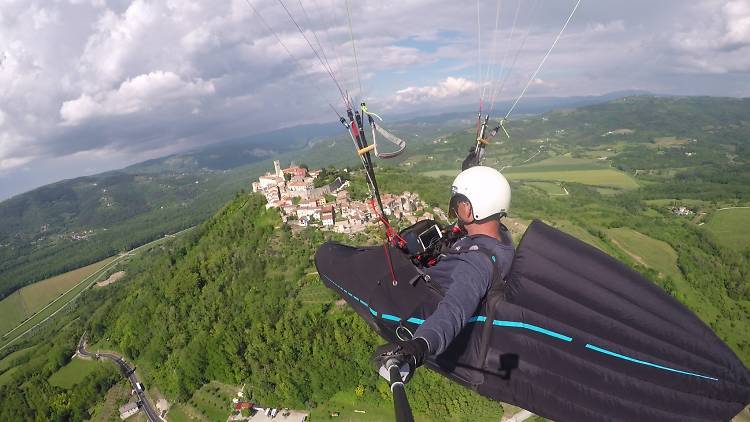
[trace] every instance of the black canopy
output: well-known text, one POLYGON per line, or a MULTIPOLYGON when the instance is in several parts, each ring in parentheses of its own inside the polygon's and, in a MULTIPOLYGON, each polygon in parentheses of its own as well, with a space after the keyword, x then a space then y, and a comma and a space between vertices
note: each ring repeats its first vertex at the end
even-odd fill
MULTIPOLYGON (((463 331, 443 355, 428 360, 426 366, 490 398, 516 405, 548 418, 561 421, 606 420, 713 421, 730 419, 750 403, 750 373, 736 355, 690 310, 641 275, 597 249, 539 221, 532 222, 519 245, 507 283, 495 283, 463 331)), ((398 282, 394 286, 383 247, 355 248, 327 242, 316 253, 316 264, 323 282, 343 298, 389 342, 408 335, 430 315, 442 296, 397 249, 389 250, 398 282)))

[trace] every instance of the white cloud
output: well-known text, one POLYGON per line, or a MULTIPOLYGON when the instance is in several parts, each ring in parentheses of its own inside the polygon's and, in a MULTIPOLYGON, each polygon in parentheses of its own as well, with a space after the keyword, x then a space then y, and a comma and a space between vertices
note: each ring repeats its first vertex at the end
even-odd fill
POLYGON ((212 82, 200 80, 192 81, 184 81, 177 75, 171 72, 156 71, 129 79, 122 83, 118 89, 106 92, 92 96, 88 94, 83 94, 75 100, 65 101, 60 108, 60 116, 64 125, 76 125, 88 119, 99 116, 132 114, 138 112, 153 110, 166 105, 180 103, 194 103, 199 102, 200 98, 215 93, 215 88, 212 82))
POLYGON ((587 25, 587 31, 598 33, 612 33, 622 32, 626 30, 625 24, 623 20, 615 20, 608 22, 604 23, 598 22, 587 25))
POLYGON ((19 147, 23 144, 24 140, 22 137, 10 130, 4 129, 2 128, 2 124, 0 124, 0 174, 21 166, 29 162, 33 157, 29 156, 22 151, 19 147))
POLYGON ((750 41, 750 3, 746 0, 733 0, 725 3, 709 0, 694 6, 693 15, 696 19, 692 24, 683 24, 682 28, 671 36, 671 45, 679 55, 676 59, 677 63, 685 66, 687 71, 695 73, 708 73, 721 74, 729 72, 750 72, 750 41))
POLYGON ((446 79, 432 86, 425 86, 417 87, 411 86, 397 91, 394 99, 395 103, 414 104, 437 100, 452 99, 460 97, 469 92, 477 91, 477 86, 476 82, 460 77, 447 77, 446 79))
POLYGON ((13 157, 11 158, 0 158, 0 173, 6 172, 15 169, 24 165, 28 163, 32 160, 32 157, 13 157))
POLYGON ((745 0, 735 0, 727 3, 722 7, 726 20, 726 33, 724 37, 725 41, 730 44, 746 45, 750 44, 750 3, 745 0))
MULTIPOLYGON (((0 158, 6 168, 26 160, 50 160, 88 150, 127 151, 128 161, 147 156, 158 145, 198 145, 300 122, 312 122, 329 117, 328 103, 338 104, 338 90, 276 0, 251 0, 297 60, 293 61, 243 0, 219 2, 205 0, 0 0, 0 137, 0 158)), ((750 95, 746 83, 750 69, 750 2, 746 0, 695 0, 631 1, 603 0, 584 3, 527 95, 583 95, 635 88, 682 94, 750 95)), ((478 94, 476 9, 461 2, 442 0, 386 0, 352 4, 358 62, 364 91, 373 109, 403 110, 419 103, 422 108, 473 101, 478 94)), ((541 3, 533 14, 528 0, 503 0, 502 18, 496 38, 513 63, 501 99, 516 98, 572 8, 573 0, 541 3), (517 4, 521 5, 513 40, 508 40, 517 4), (515 61, 517 45, 528 29, 529 38, 515 61)), ((307 18, 296 1, 286 2, 314 45, 313 28, 340 83, 355 97, 359 90, 343 3, 303 0, 307 18)), ((493 35, 496 0, 481 0, 483 59, 495 57, 488 49, 493 35)))
POLYGON ((112 83, 121 78, 126 71, 127 62, 134 59, 150 49, 148 47, 152 41, 147 35, 161 22, 160 16, 163 12, 157 3, 150 3, 143 0, 134 0, 121 16, 110 10, 106 10, 99 18, 95 25, 95 32, 90 35, 80 60, 80 72, 94 81, 102 83, 112 83))

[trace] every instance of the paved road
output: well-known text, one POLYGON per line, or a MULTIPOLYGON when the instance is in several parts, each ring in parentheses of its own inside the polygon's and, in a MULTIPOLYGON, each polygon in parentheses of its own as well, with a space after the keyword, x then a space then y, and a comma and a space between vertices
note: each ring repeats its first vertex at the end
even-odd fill
POLYGON ((145 413, 150 422, 162 422, 162 420, 147 399, 143 391, 139 390, 136 385, 139 381, 134 371, 122 357, 111 353, 92 353, 85 350, 85 333, 79 342, 78 349, 78 353, 83 356, 92 357, 96 359, 101 359, 106 358, 112 360, 120 367, 123 374, 130 374, 128 377, 132 386, 139 398, 139 400, 142 404, 141 408, 145 413))

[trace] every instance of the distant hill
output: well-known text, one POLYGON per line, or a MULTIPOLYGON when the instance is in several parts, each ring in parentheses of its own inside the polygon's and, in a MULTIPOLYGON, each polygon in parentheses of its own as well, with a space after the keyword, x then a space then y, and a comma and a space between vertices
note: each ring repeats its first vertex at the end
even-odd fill
POLYGON ((42 187, 0 203, 0 299, 26 284, 87 264, 201 222, 215 211, 217 205, 231 198, 232 193, 241 189, 240 181, 229 174, 207 171, 189 173, 164 172, 155 174, 135 174, 112 172, 60 182, 42 187))
MULTIPOLYGON (((646 95, 655 96, 651 92, 640 90, 623 90, 600 95, 560 97, 527 97, 517 104, 514 116, 545 113, 560 108, 571 108, 603 103, 620 98, 646 95)), ((459 106, 439 107, 421 106, 415 111, 393 116, 388 116, 390 121, 394 121, 440 117, 471 114, 475 115, 477 110, 477 104, 464 104, 459 106)), ((511 106, 514 100, 499 101, 494 105, 495 115, 504 115, 511 106)))
POLYGON ((227 170, 250 164, 291 151, 300 150, 316 139, 336 136, 343 131, 339 123, 327 123, 296 126, 253 135, 247 137, 228 140, 189 151, 138 163, 123 169, 124 172, 135 173, 171 171, 194 171, 203 169, 218 170, 227 170))

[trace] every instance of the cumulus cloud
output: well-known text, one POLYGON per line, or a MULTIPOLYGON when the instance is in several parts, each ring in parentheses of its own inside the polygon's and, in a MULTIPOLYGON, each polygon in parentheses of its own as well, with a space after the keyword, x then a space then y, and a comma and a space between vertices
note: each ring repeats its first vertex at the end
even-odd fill
POLYGON ((410 104, 417 104, 430 101, 449 99, 453 99, 460 97, 469 92, 475 92, 478 88, 476 82, 460 77, 449 77, 444 80, 437 83, 437 85, 416 87, 412 86, 396 91, 395 100, 397 103, 410 104))
POLYGON ((698 19, 691 25, 684 24, 671 38, 671 45, 679 55, 678 62, 688 66, 689 70, 698 73, 750 72, 750 60, 746 60, 750 55, 750 4, 745 0, 732 0, 727 3, 711 1, 701 3, 693 7, 693 15, 698 19))
POLYGON ((64 102, 60 109, 60 116, 64 125, 75 125, 93 117, 111 115, 121 115, 152 110, 166 105, 178 103, 183 104, 192 104, 191 110, 195 110, 201 97, 213 94, 215 90, 213 83, 209 81, 196 80, 195 82, 182 80, 179 76, 171 72, 156 71, 129 79, 122 83, 117 89, 92 96, 88 94, 82 94, 76 99, 64 102))
MULTIPOLYGON (((0 173, 0 177, 42 161, 49 181, 76 173, 63 171, 66 160, 74 163, 105 150, 112 168, 163 153, 293 124, 330 119, 328 103, 339 104, 337 88, 328 75, 329 69, 352 96, 366 96, 373 109, 399 110, 474 100, 480 84, 477 69, 477 13, 463 2, 440 0, 385 0, 352 4, 355 22, 353 47, 343 5, 312 0, 286 3, 311 42, 321 47, 330 68, 325 70, 276 0, 250 0, 276 34, 270 33, 245 0, 126 0, 0 1, 0 173), (355 45, 358 53, 356 65, 352 52, 355 45)), ((679 94, 750 95, 746 82, 750 68, 750 4, 745 0, 601 1, 584 2, 563 37, 526 95, 585 95, 632 88, 679 94)), ((513 98, 524 87, 576 0, 548 2, 534 10, 526 0, 503 0, 498 30, 494 30, 496 0, 480 0, 483 65, 494 58, 496 67, 505 58, 503 99, 513 98), (501 47, 495 55, 489 48, 493 37, 501 47), (517 26, 512 25, 518 5, 517 26)))

